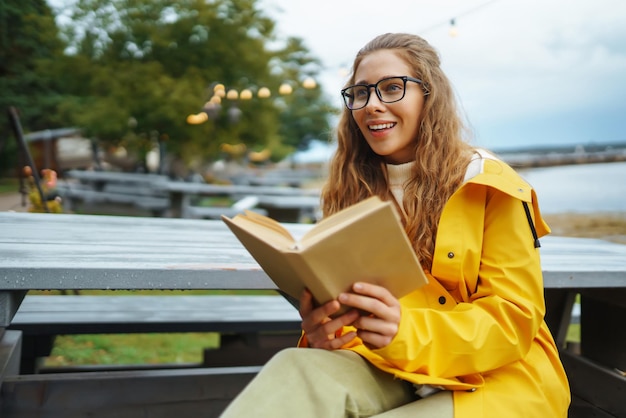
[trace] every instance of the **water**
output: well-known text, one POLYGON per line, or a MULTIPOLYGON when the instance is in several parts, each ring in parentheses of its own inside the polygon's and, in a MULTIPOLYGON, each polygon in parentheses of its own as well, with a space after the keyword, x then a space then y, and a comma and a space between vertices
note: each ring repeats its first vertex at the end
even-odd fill
POLYGON ((583 164, 519 170, 520 174, 534 187, 537 193, 542 213, 549 214, 570 212, 577 213, 608 212, 626 212, 626 161, 617 163, 583 164))

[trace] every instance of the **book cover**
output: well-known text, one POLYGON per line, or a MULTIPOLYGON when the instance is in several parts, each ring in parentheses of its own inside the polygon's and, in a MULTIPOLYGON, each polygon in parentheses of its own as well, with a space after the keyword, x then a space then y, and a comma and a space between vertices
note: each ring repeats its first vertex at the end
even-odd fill
MULTIPOLYGON (((262 268, 292 303, 299 299, 304 288, 309 288, 317 303, 322 304, 337 297, 339 293, 350 290, 352 284, 357 281, 368 282, 384 286, 396 297, 400 298, 427 283, 427 279, 400 222, 400 218, 391 202, 384 202, 377 197, 372 197, 323 219, 297 241, 286 228, 271 218, 252 212, 230 218, 222 215, 222 219, 262 268)), ((343 308, 337 314, 343 313, 348 308, 343 308)))

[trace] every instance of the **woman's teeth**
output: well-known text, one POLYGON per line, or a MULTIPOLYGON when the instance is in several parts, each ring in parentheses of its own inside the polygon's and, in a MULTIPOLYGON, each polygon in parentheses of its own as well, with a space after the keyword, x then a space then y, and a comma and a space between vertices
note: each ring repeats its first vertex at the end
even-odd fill
POLYGON ((377 130, 388 129, 392 128, 395 124, 396 123, 383 123, 385 124, 370 125, 369 128, 371 130, 377 130))

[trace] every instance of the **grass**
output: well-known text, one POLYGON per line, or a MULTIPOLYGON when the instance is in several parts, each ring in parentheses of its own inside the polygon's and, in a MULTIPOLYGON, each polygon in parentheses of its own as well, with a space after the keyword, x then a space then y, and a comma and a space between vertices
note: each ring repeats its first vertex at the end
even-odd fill
POLYGON ((568 332, 566 337, 566 341, 571 342, 580 342, 580 324, 571 324, 568 329, 568 332))
POLYGON ((123 365, 177 363, 202 363, 203 349, 219 347, 219 335, 215 333, 199 333, 167 334, 156 333, 152 334, 127 334, 61 336, 57 337, 52 353, 44 362, 45 366, 53 366, 92 365, 96 364, 105 365, 123 365))
POLYGON ((200 198, 196 204, 199 206, 208 207, 228 207, 232 206, 235 202, 230 197, 224 196, 217 196, 215 197, 204 197, 200 198))

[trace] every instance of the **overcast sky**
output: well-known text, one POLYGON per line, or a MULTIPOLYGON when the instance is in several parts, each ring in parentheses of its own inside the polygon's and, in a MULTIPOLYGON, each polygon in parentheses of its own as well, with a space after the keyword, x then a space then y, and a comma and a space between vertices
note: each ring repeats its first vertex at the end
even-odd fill
POLYGON ((626 3, 622 0, 386 0, 318 0, 314 2, 295 0, 260 0, 263 10, 278 22, 279 35, 301 37, 313 54, 321 59, 325 68, 322 80, 325 91, 339 105, 338 93, 346 78, 340 71, 350 65, 357 50, 373 37, 383 32, 408 32, 422 35, 440 52, 444 69, 454 85, 461 104, 475 132, 475 143, 494 149, 501 149, 540 145, 626 142, 626 3), (450 19, 454 19, 458 35, 452 38, 449 34, 450 19))

